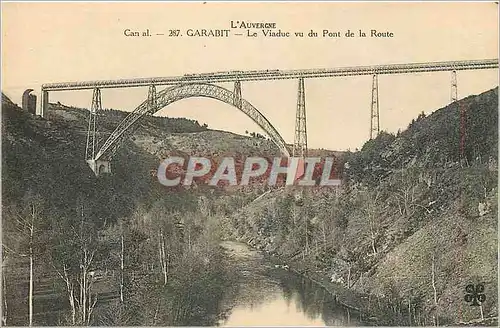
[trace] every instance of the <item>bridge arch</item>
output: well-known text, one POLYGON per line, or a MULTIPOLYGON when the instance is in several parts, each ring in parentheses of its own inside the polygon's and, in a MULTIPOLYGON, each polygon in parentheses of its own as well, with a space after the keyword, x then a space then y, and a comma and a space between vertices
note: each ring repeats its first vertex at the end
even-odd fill
POLYGON ((206 83, 180 84, 168 88, 156 94, 156 102, 153 106, 150 101, 146 100, 142 103, 121 122, 108 138, 95 156, 95 160, 102 158, 111 158, 121 142, 141 118, 148 113, 153 114, 157 112, 170 104, 183 99, 195 97, 202 97, 211 98, 225 103, 234 106, 249 117, 261 128, 265 131, 280 150, 282 154, 288 157, 290 156, 284 140, 281 136, 268 120, 250 103, 244 99, 238 99, 235 93, 223 87, 206 83))
POLYGON ((106 172, 106 168, 105 164, 100 164, 98 167, 98 175, 100 175, 106 172))

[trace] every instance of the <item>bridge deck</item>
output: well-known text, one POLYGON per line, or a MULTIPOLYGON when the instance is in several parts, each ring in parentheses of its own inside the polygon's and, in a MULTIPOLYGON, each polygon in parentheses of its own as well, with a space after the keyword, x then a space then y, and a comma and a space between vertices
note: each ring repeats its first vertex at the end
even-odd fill
POLYGON ((126 79, 93 81, 52 83, 42 85, 42 90, 47 91, 70 90, 101 88, 112 88, 135 87, 153 85, 171 85, 183 83, 209 83, 243 81, 251 81, 293 79, 301 77, 306 78, 314 78, 382 74, 399 74, 406 73, 467 70, 490 69, 498 68, 498 59, 487 59, 483 60, 473 60, 419 63, 398 64, 333 68, 329 69, 276 70, 234 71, 194 74, 186 74, 182 76, 126 79))

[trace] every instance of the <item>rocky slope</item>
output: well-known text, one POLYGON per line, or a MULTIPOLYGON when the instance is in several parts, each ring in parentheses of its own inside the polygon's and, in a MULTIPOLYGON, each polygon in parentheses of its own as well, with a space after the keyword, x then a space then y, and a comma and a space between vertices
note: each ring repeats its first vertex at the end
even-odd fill
POLYGON ((378 307, 381 322, 390 325, 396 324, 415 325, 454 324, 469 322, 495 324, 498 311, 497 288, 497 207, 498 88, 476 96, 471 96, 436 111, 427 117, 421 115, 396 136, 385 133, 366 143, 360 151, 346 155, 346 167, 343 187, 338 189, 303 190, 303 201, 297 204, 293 189, 274 193, 252 203, 228 220, 233 226, 233 236, 278 256, 292 267, 335 289, 335 285, 351 288, 372 301, 345 298, 353 307, 362 307, 369 312, 378 307), (485 287, 486 301, 479 307, 470 306, 464 299, 466 285, 483 283, 485 287), (464 156, 459 155, 459 106, 467 107, 466 125, 467 133, 464 156), (388 303, 385 313, 380 307, 381 299, 388 303))
MULTIPOLYGON (((258 188, 230 193, 219 189, 167 190, 158 184, 154 172, 162 158, 173 153, 219 156, 228 154, 240 156, 277 156, 278 152, 271 142, 262 138, 242 136, 222 131, 209 130, 207 126, 185 119, 146 117, 117 153, 113 166, 113 174, 97 179, 84 161, 87 111, 53 103, 46 120, 22 111, 6 97, 2 97, 2 181, 3 231, 14 231, 15 208, 21 207, 28 191, 41 195, 55 223, 73 217, 81 199, 92 205, 92 215, 100 225, 131 217, 144 221, 156 207, 160 213, 197 213, 182 219, 187 222, 194 217, 210 217, 218 222, 211 229, 226 238, 238 239, 271 253, 294 268, 318 281, 341 297, 346 304, 371 312, 379 324, 416 325, 451 324, 478 321, 494 325, 498 310, 497 289, 497 202, 498 88, 438 110, 427 117, 421 115, 397 136, 385 133, 366 143, 359 152, 343 154, 321 150, 316 153, 342 155, 345 164, 342 188, 280 189, 252 201, 264 191, 258 188), (486 300, 481 307, 472 307, 464 301, 465 285, 484 283, 486 300), (465 106, 467 133, 464 156, 459 153, 459 106, 465 106)), ((101 136, 106 137, 127 113, 107 109, 99 119, 101 136)), ((172 226, 175 215, 154 214, 172 226)), ((155 227, 150 238, 157 238, 155 227)), ((9 279, 18 275, 14 270, 9 279)))

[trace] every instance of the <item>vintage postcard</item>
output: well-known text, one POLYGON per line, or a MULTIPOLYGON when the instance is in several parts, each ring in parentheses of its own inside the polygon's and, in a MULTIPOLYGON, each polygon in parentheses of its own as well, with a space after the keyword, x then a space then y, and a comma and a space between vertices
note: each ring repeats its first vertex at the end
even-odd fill
POLYGON ((1 255, 1 326, 498 326, 498 68, 499 2, 7 2, 2 2, 1 255))

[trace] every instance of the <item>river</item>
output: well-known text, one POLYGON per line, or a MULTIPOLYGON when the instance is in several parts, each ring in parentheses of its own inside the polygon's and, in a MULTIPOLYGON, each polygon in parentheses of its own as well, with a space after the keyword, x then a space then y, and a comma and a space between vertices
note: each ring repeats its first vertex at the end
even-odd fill
POLYGON ((238 291, 232 301, 233 305, 224 319, 219 320, 218 326, 356 326, 363 326, 358 313, 339 305, 332 296, 321 287, 310 280, 288 270, 280 265, 274 264, 260 252, 252 249, 244 244, 225 240, 221 245, 226 251, 237 274, 238 291))
MULTIPOLYGON (((359 313, 342 306, 336 302, 334 298, 320 286, 308 279, 283 268, 261 252, 253 249, 242 243, 224 240, 221 244, 228 258, 227 268, 231 275, 230 283, 218 297, 214 295, 206 298, 207 302, 218 305, 212 306, 205 304, 207 309, 213 309, 204 318, 194 317, 193 321, 187 320, 184 324, 194 325, 243 326, 357 326, 368 325, 361 321, 359 313)), ((37 324, 54 326, 60 324, 60 318, 67 314, 69 310, 64 289, 54 289, 54 283, 61 283, 53 276, 37 280, 35 292, 35 320, 37 324)), ((9 309, 20 308, 19 315, 11 315, 9 325, 25 325, 27 321, 26 303, 19 303, 27 298, 22 297, 15 303, 13 298, 9 300, 9 309)), ((113 301, 118 301, 118 292, 112 288, 102 289, 99 293, 100 306, 105 306, 113 301)), ((26 284, 16 286, 26 291, 26 284)), ((192 308, 196 308, 197 304, 191 304, 192 308)), ((98 317, 96 323, 102 323, 98 317)), ((109 285, 109 280, 103 282, 109 285)))

